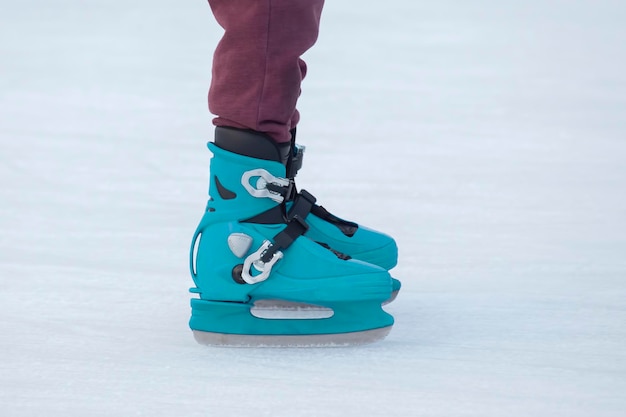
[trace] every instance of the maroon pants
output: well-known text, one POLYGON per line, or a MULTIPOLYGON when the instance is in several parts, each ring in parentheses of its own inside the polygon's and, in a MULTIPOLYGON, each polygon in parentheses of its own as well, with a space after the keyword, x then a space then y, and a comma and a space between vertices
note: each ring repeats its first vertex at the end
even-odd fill
POLYGON ((300 93, 300 85, 306 73, 306 65, 300 56, 314 44, 317 38, 324 0, 208 0, 217 21, 224 28, 225 32, 214 53, 211 86, 209 92, 209 110, 217 116, 214 120, 215 126, 226 126, 250 129, 266 133, 279 142, 290 141, 290 130, 295 127, 299 119, 296 103, 300 93))

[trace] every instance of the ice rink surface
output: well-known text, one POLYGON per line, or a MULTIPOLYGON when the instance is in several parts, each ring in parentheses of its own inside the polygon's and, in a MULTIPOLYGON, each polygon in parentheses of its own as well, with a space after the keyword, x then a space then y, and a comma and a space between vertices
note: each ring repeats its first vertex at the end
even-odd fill
POLYGON ((386 341, 364 347, 329 349, 218 349, 196 345, 189 329, 188 252, 191 236, 205 206, 211 117, 206 108, 212 51, 221 34, 205 1, 163 1, 36 1, 3 3, 0 14, 0 416, 45 416, 385 416, 585 416, 626 416, 626 4, 620 0, 437 1, 389 0, 383 3, 348 0, 327 1, 318 43, 305 57, 310 67, 300 104, 299 141, 308 147, 299 182, 333 212, 392 234, 400 245, 400 263, 392 272, 405 286, 389 309, 397 323, 386 341))

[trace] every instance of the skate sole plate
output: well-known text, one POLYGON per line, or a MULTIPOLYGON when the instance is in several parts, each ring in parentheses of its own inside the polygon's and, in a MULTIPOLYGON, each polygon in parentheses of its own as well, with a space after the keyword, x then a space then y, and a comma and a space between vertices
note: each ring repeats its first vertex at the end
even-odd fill
POLYGON ((193 330, 193 334, 195 339, 199 344, 218 347, 340 347, 362 345, 376 342, 382 340, 388 335, 391 330, 392 326, 356 332, 329 334, 297 335, 254 335, 232 334, 209 332, 193 330))

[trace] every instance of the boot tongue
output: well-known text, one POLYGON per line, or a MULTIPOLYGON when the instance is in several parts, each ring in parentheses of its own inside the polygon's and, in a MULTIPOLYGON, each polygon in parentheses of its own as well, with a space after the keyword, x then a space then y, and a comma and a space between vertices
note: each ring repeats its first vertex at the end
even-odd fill
POLYGON ((215 144, 219 147, 230 152, 254 158, 279 162, 286 166, 289 159, 291 148, 291 142, 281 143, 276 143, 270 136, 260 132, 227 127, 216 127, 215 132, 215 144))

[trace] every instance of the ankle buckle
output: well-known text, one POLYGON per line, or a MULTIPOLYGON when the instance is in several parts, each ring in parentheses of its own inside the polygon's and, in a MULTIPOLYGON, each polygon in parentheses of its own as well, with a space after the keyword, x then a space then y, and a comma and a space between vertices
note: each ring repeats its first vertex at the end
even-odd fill
POLYGON ((285 178, 277 177, 271 174, 267 171, 263 169, 254 169, 243 173, 241 181, 244 188, 253 196, 259 198, 269 198, 281 204, 289 194, 290 196, 293 186, 293 182, 285 178), (250 183, 250 179, 258 177, 255 186, 250 183))
POLYGON ((297 173, 302 166, 303 162, 304 154, 306 147, 302 145, 294 144, 294 148, 289 159, 287 166, 287 177, 293 179, 297 174, 297 173))
POLYGON ((283 253, 280 251, 275 251, 271 256, 270 260, 265 263, 262 259, 267 252, 271 249, 273 245, 269 240, 265 240, 258 250, 247 257, 244 262, 241 276, 244 281, 249 284, 255 284, 263 281, 268 278, 275 263, 283 257, 283 253), (250 274, 252 268, 261 273, 254 276, 250 274))

